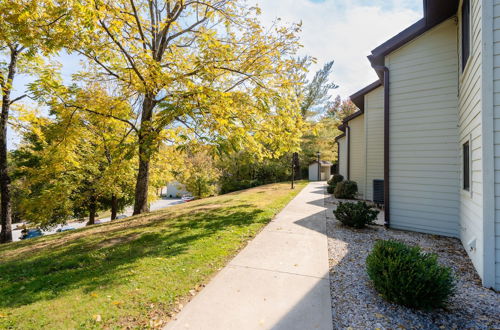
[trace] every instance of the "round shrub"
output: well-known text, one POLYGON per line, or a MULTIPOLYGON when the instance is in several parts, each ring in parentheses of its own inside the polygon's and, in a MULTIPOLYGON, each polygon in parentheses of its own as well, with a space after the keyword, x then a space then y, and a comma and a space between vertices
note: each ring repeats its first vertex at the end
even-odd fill
POLYGON ((328 185, 327 187, 327 191, 329 194, 333 194, 335 189, 335 186, 328 185))
POLYGON ((335 198, 344 199, 354 199, 358 192, 357 182, 347 180, 337 183, 337 184, 335 188, 334 193, 335 198))
POLYGON ((327 184, 330 186, 334 186, 338 183, 343 181, 344 179, 344 177, 342 175, 338 174, 334 174, 331 179, 327 181, 327 184))
POLYGON ((339 174, 334 174, 331 179, 327 181, 328 186, 327 187, 327 191, 329 194, 333 194, 338 183, 343 181, 344 180, 343 176, 339 174))
POLYGON ((350 227, 357 228, 363 228, 367 225, 372 224, 377 218, 379 211, 370 207, 366 202, 360 202, 354 203, 351 202, 345 203, 340 202, 337 208, 333 212, 337 220, 350 227))
POLYGON ((377 241, 373 250, 367 258, 366 262, 368 275, 373 282, 375 289, 388 301, 412 308, 428 310, 443 307, 450 296, 454 293, 455 285, 451 269, 438 264, 436 254, 423 253, 419 247, 411 246, 395 241, 377 241))

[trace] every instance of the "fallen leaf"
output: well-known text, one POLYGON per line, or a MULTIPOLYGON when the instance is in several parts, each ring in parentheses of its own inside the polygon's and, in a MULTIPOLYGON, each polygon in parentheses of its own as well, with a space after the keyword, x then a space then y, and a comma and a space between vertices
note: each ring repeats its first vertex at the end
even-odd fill
POLYGON ((378 319, 385 317, 381 314, 377 313, 373 314, 376 316, 374 317, 380 318, 378 319))
POLYGON ((93 316, 95 321, 97 322, 101 322, 102 320, 102 319, 101 315, 98 314, 93 316))
POLYGON ((115 305, 120 305, 124 302, 118 301, 113 301, 112 304, 115 305))
POLYGON ((155 328, 159 328, 163 325, 163 321, 161 320, 150 320, 150 327, 155 328))

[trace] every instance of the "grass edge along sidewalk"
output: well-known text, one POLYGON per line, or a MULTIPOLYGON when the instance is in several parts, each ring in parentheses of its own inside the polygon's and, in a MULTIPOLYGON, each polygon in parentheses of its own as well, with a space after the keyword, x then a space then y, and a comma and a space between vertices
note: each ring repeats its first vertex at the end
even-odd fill
POLYGON ((296 190, 291 190, 289 183, 272 184, 174 206, 167 209, 125 219, 111 223, 21 242, 0 246, 0 328, 20 328, 24 329, 55 328, 162 327, 179 308, 186 298, 192 296, 280 211, 306 186, 306 182, 299 182, 296 190))

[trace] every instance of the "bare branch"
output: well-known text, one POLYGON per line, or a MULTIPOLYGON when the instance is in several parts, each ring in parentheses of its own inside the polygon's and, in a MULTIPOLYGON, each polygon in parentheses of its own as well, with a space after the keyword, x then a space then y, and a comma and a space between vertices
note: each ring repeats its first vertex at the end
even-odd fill
POLYGON ((23 94, 25 95, 22 95, 10 101, 9 105, 11 105, 16 102, 28 96, 26 95, 28 94, 23 94))
POLYGON ((132 7, 133 11, 133 15, 135 19, 141 38, 143 46, 143 48, 146 52, 147 48, 147 44, 145 36, 143 32, 142 26, 135 6, 134 0, 130 0, 130 3, 132 7))
POLYGON ((147 84, 144 78, 137 68, 134 61, 131 56, 123 46, 115 37, 108 28, 103 20, 99 20, 99 21, 101 25, 113 42, 117 45, 132 67, 133 71, 135 72, 138 77, 143 83, 146 87, 147 84))
POLYGON ((125 119, 121 118, 115 116, 110 114, 102 113, 87 108, 72 104, 64 103, 65 107, 78 109, 84 111, 98 115, 114 119, 123 122, 127 124, 133 129, 137 132, 139 131, 135 125, 135 124, 125 119))

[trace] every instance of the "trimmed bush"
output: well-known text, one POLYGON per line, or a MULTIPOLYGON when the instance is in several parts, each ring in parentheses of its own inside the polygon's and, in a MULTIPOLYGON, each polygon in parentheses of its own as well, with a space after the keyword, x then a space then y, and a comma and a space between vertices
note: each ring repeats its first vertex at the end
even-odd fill
POLYGON ((412 308, 428 310, 443 307, 455 289, 455 282, 450 268, 441 266, 437 263, 437 255, 422 252, 419 247, 406 245, 400 242, 390 240, 376 242, 374 249, 367 258, 366 262, 368 275, 373 282, 375 289, 388 301, 412 308))
POLYGON ((357 228, 364 228, 366 225, 373 224, 377 218, 379 211, 370 207, 366 202, 360 202, 354 203, 351 202, 345 203, 340 202, 337 208, 333 212, 337 220, 350 227, 357 228))
POLYGON ((327 187, 327 191, 329 194, 333 194, 335 189, 335 186, 328 185, 327 187))
POLYGON ((327 181, 327 184, 330 186, 336 186, 336 184, 343 181, 344 179, 344 177, 342 175, 338 174, 334 174, 331 179, 327 181))
POLYGON ((334 193, 335 198, 344 199, 354 199, 358 192, 357 182, 347 180, 337 183, 337 184, 335 188, 334 193))
POLYGON ((339 174, 334 174, 331 179, 327 181, 328 186, 327 187, 327 191, 329 194, 333 194, 338 183, 343 181, 344 180, 343 176, 339 174))

